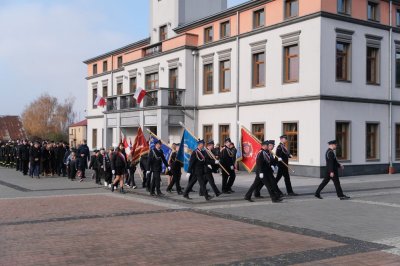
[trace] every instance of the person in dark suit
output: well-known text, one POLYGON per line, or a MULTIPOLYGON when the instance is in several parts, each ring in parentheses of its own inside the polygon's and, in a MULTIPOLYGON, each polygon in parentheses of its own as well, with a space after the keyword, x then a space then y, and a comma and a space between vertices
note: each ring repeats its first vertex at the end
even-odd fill
POLYGON ((111 164, 112 174, 115 175, 115 178, 111 185, 111 191, 114 192, 114 187, 119 181, 120 189, 120 193, 124 194, 125 193, 123 188, 124 184, 124 176, 126 172, 127 165, 127 161, 125 155, 124 155, 119 147, 117 147, 111 159, 111 164))
POLYGON ((170 156, 169 165, 171 169, 170 172, 172 175, 172 180, 169 184, 167 188, 167 192, 171 193, 174 185, 176 186, 177 193, 180 195, 184 193, 182 193, 182 188, 180 184, 181 177, 182 173, 181 168, 182 168, 182 164, 181 162, 177 160, 177 150, 179 149, 179 145, 177 144, 173 144, 173 148, 174 148, 170 156))
POLYGON ((231 189, 234 183, 236 177, 234 165, 235 165, 236 157, 235 151, 231 149, 231 140, 232 139, 228 138, 226 139, 225 140, 225 146, 222 148, 220 156, 220 160, 221 166, 222 166, 227 170, 229 174, 228 174, 224 171, 222 171, 222 193, 230 194, 235 192, 231 189))
MULTIPOLYGON (((289 170, 287 166, 289 165, 289 158, 293 157, 290 153, 285 144, 287 143, 287 135, 282 135, 280 138, 280 143, 277 148, 276 151, 276 155, 282 160, 278 162, 278 172, 276 178, 277 185, 283 176, 287 192, 289 196, 296 196, 299 194, 294 193, 291 182, 290 177, 289 170)), ((283 194, 280 190, 279 191, 280 194, 283 194)))
MULTIPOLYGON (((205 184, 209 183, 211 187, 214 192, 216 197, 220 197, 221 193, 217 187, 214 180, 213 173, 217 173, 216 172, 219 166, 220 161, 214 159, 210 154, 214 154, 212 152, 214 149, 215 142, 212 140, 208 142, 207 143, 206 151, 205 155, 206 159, 205 178, 205 184)), ((202 194, 205 192, 201 191, 199 192, 202 194)))
POLYGON ((30 150, 29 156, 30 166, 30 176, 33 178, 35 176, 38 178, 40 178, 40 166, 41 154, 41 150, 38 142, 35 142, 33 147, 30 150))
POLYGON ((339 177, 339 168, 345 169, 344 168, 344 166, 340 164, 337 160, 336 154, 335 151, 337 147, 337 141, 335 140, 331 140, 333 141, 328 142, 329 146, 325 156, 326 160, 327 170, 326 175, 322 182, 315 193, 315 197, 322 199, 321 195, 320 194, 321 192, 330 181, 331 180, 333 181, 336 191, 337 195, 340 199, 341 200, 346 200, 351 198, 345 195, 344 195, 340 184, 339 177))
POLYGON ((264 185, 266 186, 271 198, 272 202, 281 202, 282 200, 278 192, 274 188, 274 184, 271 182, 274 181, 273 172, 275 167, 270 159, 272 158, 269 152, 269 146, 271 142, 267 141, 262 142, 262 149, 258 152, 256 160, 256 175, 255 179, 253 183, 246 194, 244 199, 248 201, 253 202, 251 198, 254 191, 258 189, 264 185))
POLYGON ((19 151, 21 163, 21 170, 23 173, 23 175, 27 175, 28 174, 29 162, 29 150, 30 148, 26 140, 23 140, 23 142, 21 146, 20 147, 19 151))
POLYGON ((207 167, 206 162, 206 153, 204 150, 204 140, 199 140, 196 150, 192 152, 189 163, 188 169, 187 176, 190 181, 184 192, 183 197, 187 199, 191 199, 188 194, 192 191, 194 185, 198 180, 200 187, 200 191, 202 191, 204 196, 207 201, 211 200, 213 197, 208 195, 205 183, 205 168, 207 167), (192 175, 192 179, 189 179, 192 175))
POLYGON ((153 196, 155 196, 155 192, 157 189, 157 194, 158 196, 162 196, 163 194, 160 189, 161 181, 162 164, 165 163, 164 164, 168 169, 169 172, 171 169, 168 165, 168 163, 165 158, 163 151, 161 149, 161 144, 162 144, 160 140, 159 140, 155 143, 155 147, 149 152, 148 160, 147 173, 147 178, 150 178, 150 173, 152 173, 152 179, 150 193, 153 196))
POLYGON ((140 168, 142 172, 143 176, 142 184, 142 188, 146 188, 147 191, 150 192, 150 186, 147 185, 148 178, 147 174, 148 170, 147 167, 148 157, 148 153, 144 154, 142 154, 139 161, 140 168))

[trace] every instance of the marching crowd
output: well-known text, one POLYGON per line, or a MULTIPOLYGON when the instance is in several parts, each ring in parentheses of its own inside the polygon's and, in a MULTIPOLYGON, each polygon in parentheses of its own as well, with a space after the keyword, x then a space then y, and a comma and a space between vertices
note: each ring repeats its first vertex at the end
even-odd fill
MULTIPOLYGON (((177 158, 179 144, 172 144, 172 152, 167 161, 161 147, 162 143, 159 139, 151 150, 143 154, 138 159, 126 154, 123 142, 115 148, 95 150, 91 155, 85 140, 79 147, 71 147, 65 142, 16 140, 0 144, 0 166, 13 168, 31 177, 50 176, 56 175, 66 177, 72 180, 78 179, 82 182, 86 177, 86 169, 93 169, 92 179, 98 184, 110 188, 112 192, 118 187, 120 193, 125 193, 124 186, 130 186, 133 190, 137 188, 134 175, 138 167, 142 185, 153 196, 162 196, 161 185, 161 177, 164 164, 168 178, 167 192, 172 193, 174 185, 177 193, 187 199, 192 199, 188 196, 193 190, 193 186, 198 182, 200 187, 199 195, 208 200, 213 198, 208 192, 207 185, 209 184, 216 197, 222 194, 230 194, 236 192, 232 190, 236 177, 236 159, 237 151, 231 140, 227 138, 221 148, 212 141, 197 140, 197 148, 191 154, 187 173, 188 185, 184 190, 180 185, 183 164, 177 158), (214 173, 222 173, 222 186, 220 190, 215 183, 214 173)), ((286 147, 287 135, 282 135, 275 154, 275 140, 261 142, 261 150, 257 152, 255 179, 245 196, 245 200, 253 202, 252 197, 262 198, 260 191, 265 186, 273 202, 281 202, 284 195, 277 185, 283 176, 288 196, 298 196, 294 192, 291 184, 288 164, 291 155, 286 147)), ((349 199, 342 191, 338 175, 338 169, 343 167, 336 159, 335 151, 337 145, 336 141, 329 141, 329 148, 326 153, 327 169, 327 175, 315 193, 315 197, 322 199, 320 194, 323 188, 332 180, 335 186, 337 195, 341 200, 349 199)))

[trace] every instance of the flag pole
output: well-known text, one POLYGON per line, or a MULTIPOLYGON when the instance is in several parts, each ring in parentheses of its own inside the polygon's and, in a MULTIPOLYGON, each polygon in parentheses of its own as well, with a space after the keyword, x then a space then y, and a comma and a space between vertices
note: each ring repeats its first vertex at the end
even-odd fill
MULTIPOLYGON (((285 166, 293 173, 295 173, 295 171, 289 167, 289 165, 284 162, 283 161, 282 159, 281 163, 285 166)), ((274 155, 276 158, 281 159, 281 158, 276 155, 273 151, 271 151, 272 155, 274 155)))
POLYGON ((151 135, 161 141, 162 143, 163 144, 167 146, 172 149, 172 147, 168 144, 166 143, 160 138, 150 130, 148 129, 146 129, 150 135, 151 135))
MULTIPOLYGON (((197 137, 188 129, 187 128, 182 122, 179 122, 180 125, 187 131, 196 139, 200 139, 197 137)), ((212 159, 217 160, 213 153, 209 150, 206 147, 205 149, 207 153, 212 159)), ((220 164, 219 165, 224 172, 228 175, 230 175, 228 171, 220 164)))

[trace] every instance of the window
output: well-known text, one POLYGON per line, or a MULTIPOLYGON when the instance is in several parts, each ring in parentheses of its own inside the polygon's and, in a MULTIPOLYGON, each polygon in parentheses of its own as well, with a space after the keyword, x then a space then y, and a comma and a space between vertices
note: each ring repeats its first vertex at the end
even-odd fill
POLYGON ((117 68, 119 68, 117 69, 122 68, 123 61, 123 57, 121 56, 120 55, 117 59, 117 68))
POLYGON ((299 6, 298 0, 285 0, 285 18, 290 18, 298 16, 298 4, 299 6))
POLYGON ((348 122, 337 122, 336 125, 336 139, 338 142, 337 150, 336 151, 337 158, 340 160, 349 160, 349 149, 350 137, 349 133, 350 125, 348 122))
POLYGON ((204 140, 207 144, 207 142, 213 140, 213 126, 211 125, 204 125, 203 128, 203 132, 204 140))
POLYGON ((220 87, 219 91, 222 92, 226 92, 230 91, 231 87, 231 65, 230 60, 220 61, 220 87))
POLYGON ((97 75, 98 71, 97 68, 97 64, 94 64, 93 67, 93 75, 97 75))
POLYGON ((253 61, 252 68, 253 76, 252 74, 253 79, 252 84, 253 88, 256 87, 261 87, 265 85, 265 54, 266 53, 262 52, 261 53, 253 54, 253 61))
POLYGON ((265 22, 265 14, 264 9, 259 9, 261 10, 254 11, 253 16, 253 28, 255 29, 264 26, 265 22))
POLYGON ((379 147, 378 143, 379 131, 379 124, 373 123, 368 123, 366 126, 366 156, 367 160, 375 160, 379 159, 379 153, 378 151, 379 147))
POLYGON ((97 129, 92 129, 92 147, 93 149, 97 148, 97 129))
POLYGON ((169 88, 173 89, 177 89, 178 87, 178 69, 176 68, 174 68, 169 70, 169 88))
POLYGON ((212 42, 213 40, 213 27, 207 27, 209 28, 205 28, 204 33, 204 41, 205 43, 212 42))
POLYGON ((102 91, 103 98, 107 98, 108 96, 108 86, 103 86, 102 91))
POLYGON ((298 44, 290 46, 284 47, 285 60, 284 63, 284 83, 298 82, 299 78, 299 48, 298 44))
POLYGON ((368 20, 377 21, 379 21, 379 12, 378 10, 379 4, 376 2, 369 1, 368 4, 367 10, 367 14, 368 20))
POLYGON ((252 124, 252 132, 255 137, 257 137, 258 140, 262 142, 263 140, 264 142, 264 124, 252 124))
POLYGON ((130 93, 134 93, 137 87, 137 78, 135 77, 131 77, 129 80, 129 91, 130 93))
POLYGON ((350 81, 350 44, 348 43, 337 42, 336 45, 336 80, 339 81, 350 81))
POLYGON ((159 35, 160 42, 166 40, 167 38, 167 26, 165 25, 163 26, 161 26, 159 31, 160 37, 159 35))
POLYGON ((400 124, 396 124, 395 131, 395 155, 396 160, 400 160, 400 124))
POLYGON ((108 70, 108 62, 107 61, 103 61, 103 72, 107 72, 108 70))
POLYGON ((151 74, 147 74, 146 77, 146 90, 155 90, 159 88, 159 77, 158 73, 153 73, 151 74))
POLYGON ((351 0, 338 0, 337 3, 337 11, 338 13, 350 15, 351 13, 351 0))
POLYGON ((399 27, 400 27, 400 9, 397 9, 396 12, 396 26, 399 27))
POLYGON ((366 71, 367 81, 368 84, 378 84, 379 82, 379 48, 369 47, 367 47, 367 67, 366 71))
POLYGON ((92 95, 93 93, 92 97, 92 101, 93 109, 97 109, 97 105, 95 105, 95 103, 97 96, 97 88, 93 88, 92 95))
POLYGON ((117 95, 122 95, 123 93, 123 83, 117 83, 117 95))
POLYGON ((203 93, 205 94, 209 94, 213 93, 213 64, 208 64, 204 65, 204 86, 203 93))
POLYGON ((230 36, 230 21, 226 21, 226 22, 221 23, 220 32, 220 39, 225 38, 230 36))
POLYGON ((396 87, 400 87, 400 50, 396 50, 396 87))
POLYGON ((221 146, 225 141, 225 139, 230 137, 230 126, 228 125, 220 125, 219 128, 219 143, 221 143, 221 146))
POLYGON ((298 158, 298 124, 296 123, 284 123, 283 126, 283 134, 288 136, 288 140, 286 145, 293 157, 293 159, 297 160, 298 158))

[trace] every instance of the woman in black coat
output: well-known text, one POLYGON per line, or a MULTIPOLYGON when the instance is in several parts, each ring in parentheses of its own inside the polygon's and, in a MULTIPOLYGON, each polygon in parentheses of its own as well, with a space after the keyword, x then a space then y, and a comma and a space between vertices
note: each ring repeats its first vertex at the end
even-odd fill
POLYGON ((111 191, 113 192, 114 191, 114 187, 117 183, 118 181, 120 184, 120 193, 124 193, 123 187, 124 183, 124 176, 126 172, 127 166, 126 158, 124 154, 121 152, 120 148, 117 148, 111 159, 111 164, 112 174, 116 176, 111 186, 111 191))

